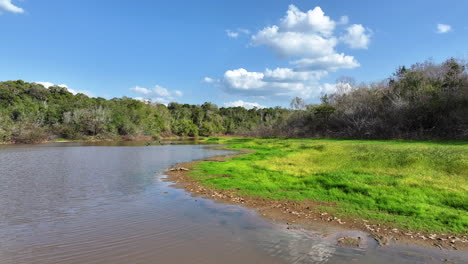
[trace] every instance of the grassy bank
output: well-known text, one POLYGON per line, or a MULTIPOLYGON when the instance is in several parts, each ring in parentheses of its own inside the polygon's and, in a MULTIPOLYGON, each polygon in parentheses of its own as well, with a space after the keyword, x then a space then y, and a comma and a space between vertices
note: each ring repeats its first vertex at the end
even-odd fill
POLYGON ((274 199, 322 201, 333 205, 325 209, 337 214, 350 217, 360 217, 381 222, 391 226, 418 231, 464 233, 468 232, 468 144, 464 142, 438 142, 378 141, 336 140, 257 139, 241 138, 208 138, 206 142, 230 144, 228 148, 256 150, 256 152, 237 157, 225 162, 204 162, 197 164, 192 175, 204 185, 221 190, 236 190, 241 194, 274 199), (211 177, 214 175, 223 175, 226 177, 211 177))

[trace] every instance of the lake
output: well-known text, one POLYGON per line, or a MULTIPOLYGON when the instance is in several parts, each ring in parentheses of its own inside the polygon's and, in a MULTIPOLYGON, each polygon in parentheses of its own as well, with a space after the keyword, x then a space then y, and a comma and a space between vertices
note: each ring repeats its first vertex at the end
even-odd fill
POLYGON ((344 248, 336 246, 336 231, 320 227, 303 230, 288 230, 285 226, 260 217, 253 210, 234 205, 221 204, 199 197, 193 197, 184 190, 171 187, 171 183, 163 181, 165 171, 175 164, 219 155, 232 154, 230 151, 215 149, 202 145, 174 144, 144 146, 143 142, 94 144, 62 143, 16 146, 0 146, 0 263, 5 264, 97 263, 101 264, 156 263, 201 263, 205 264, 230 263, 438 263, 444 259, 458 264, 468 262, 467 253, 406 246, 392 246, 380 248, 370 238, 367 249, 344 248))

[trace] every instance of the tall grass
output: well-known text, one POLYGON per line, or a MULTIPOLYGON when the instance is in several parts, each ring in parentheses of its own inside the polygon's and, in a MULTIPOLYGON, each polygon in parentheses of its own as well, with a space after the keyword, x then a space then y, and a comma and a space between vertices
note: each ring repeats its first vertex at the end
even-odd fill
POLYGON ((237 190, 243 194, 265 197, 271 199, 306 200, 322 201, 334 203, 337 215, 360 216, 385 222, 391 225, 414 230, 440 232, 464 233, 468 232, 468 144, 427 142, 382 141, 332 140, 262 139, 238 138, 218 139, 210 142, 229 143, 231 148, 245 148, 257 151, 225 162, 202 162, 193 173, 202 183, 218 189, 237 190), (231 177, 205 177, 209 175, 228 175, 231 177))

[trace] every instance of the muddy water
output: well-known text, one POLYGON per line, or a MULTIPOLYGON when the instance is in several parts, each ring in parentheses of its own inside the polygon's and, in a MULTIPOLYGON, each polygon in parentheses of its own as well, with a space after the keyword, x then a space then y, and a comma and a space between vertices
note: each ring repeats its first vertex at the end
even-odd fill
POLYGON ((238 206, 219 204, 205 199, 192 197, 184 191, 170 187, 168 183, 161 180, 164 171, 173 164, 228 153, 224 151, 205 148, 199 145, 167 145, 145 146, 140 143, 126 145, 110 144, 98 146, 74 144, 54 144, 34 146, 0 146, 0 264, 100 263, 104 264, 153 263, 322 263, 437 263, 446 260, 456 263, 467 263, 468 257, 465 253, 396 246, 379 249, 371 239, 367 239, 367 249, 340 248, 335 245, 337 235, 335 231, 317 227, 317 231, 289 230, 284 226, 272 223, 259 217, 252 211, 238 206))

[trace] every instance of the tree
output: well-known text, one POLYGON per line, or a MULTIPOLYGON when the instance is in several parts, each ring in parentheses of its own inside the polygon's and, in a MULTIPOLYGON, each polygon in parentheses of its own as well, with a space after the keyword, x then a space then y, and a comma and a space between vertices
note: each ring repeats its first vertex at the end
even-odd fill
POLYGON ((294 97, 290 103, 290 107, 295 110, 306 110, 306 106, 302 98, 296 97, 295 98, 294 97))

